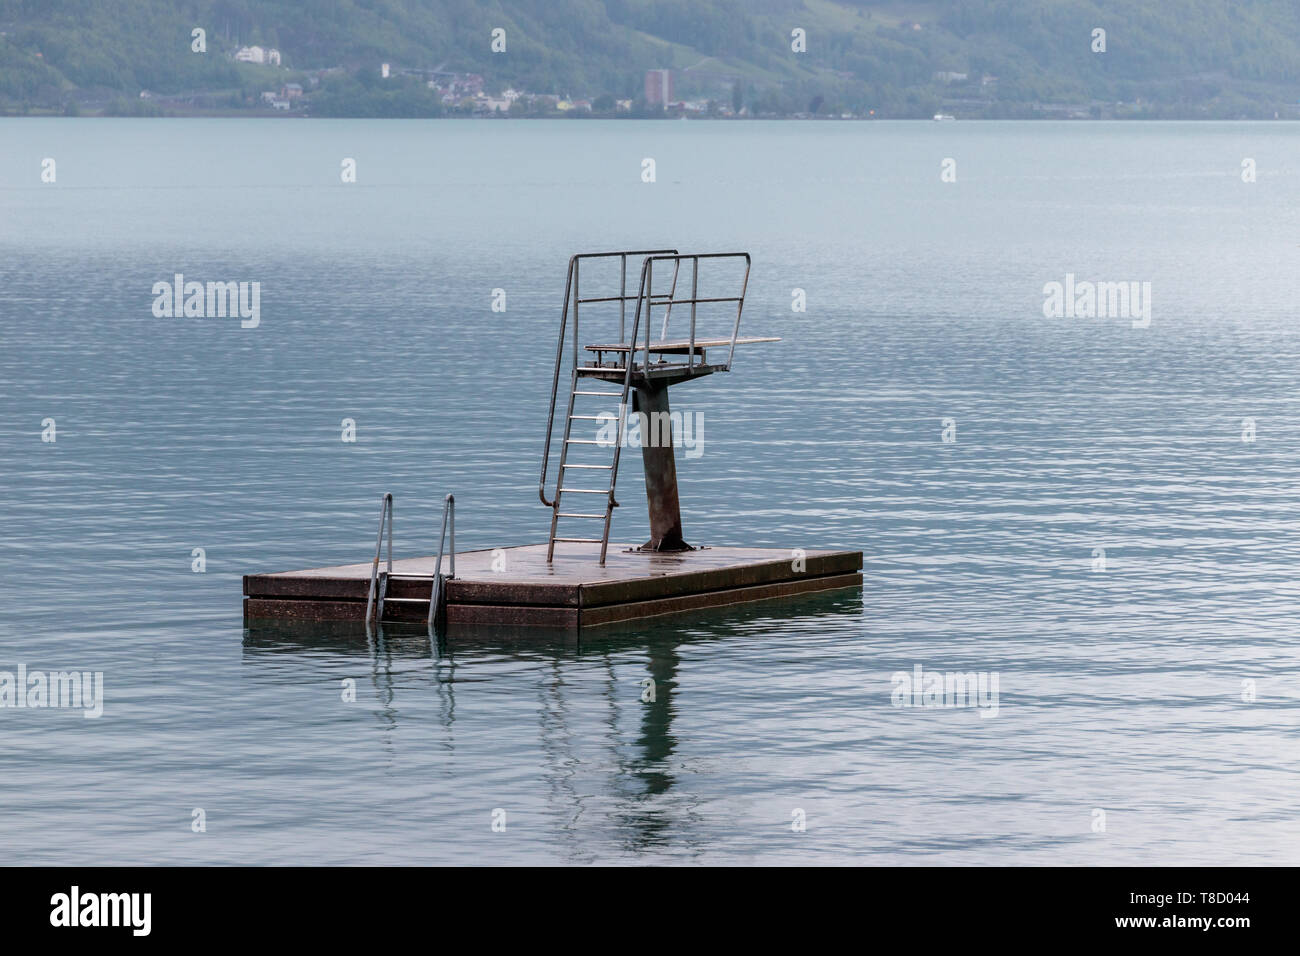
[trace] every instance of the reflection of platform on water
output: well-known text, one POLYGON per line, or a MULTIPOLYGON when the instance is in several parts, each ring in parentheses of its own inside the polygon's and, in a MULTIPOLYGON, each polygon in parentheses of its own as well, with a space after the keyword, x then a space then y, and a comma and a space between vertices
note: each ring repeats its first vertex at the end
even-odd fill
POLYGON ((861 589, 839 589, 798 595, 782 601, 703 609, 688 616, 626 622, 580 631, 461 624, 432 639, 424 624, 386 623, 368 632, 360 621, 250 620, 243 635, 242 664, 255 683, 292 682, 310 688, 329 678, 355 678, 358 706, 367 709, 371 731, 361 739, 391 765, 435 768, 425 776, 415 769, 405 776, 401 795, 470 814, 500 805, 500 797, 481 805, 484 775, 498 781, 505 751, 543 755, 541 765, 509 774, 553 819, 563 821, 547 851, 565 862, 588 864, 623 860, 627 854, 688 852, 703 824, 695 795, 678 781, 696 775, 701 747, 710 766, 715 761, 703 716, 725 703, 700 688, 717 688, 715 668, 703 665, 709 645, 736 654, 726 643, 755 642, 760 667, 789 658, 760 650, 765 641, 788 650, 799 636, 861 626, 863 607, 861 589), (413 745, 430 762, 423 764, 407 748, 413 745))
MULTIPOLYGON (((604 567, 594 560, 599 546, 571 544, 556 550, 554 561, 547 563, 545 545, 465 552, 456 555, 456 577, 446 582, 446 619, 449 626, 498 625, 571 630, 728 605, 785 598, 814 592, 861 587, 861 552, 766 549, 718 547, 682 552, 643 552, 626 545, 612 545, 604 567)), ((281 573, 244 576, 245 620, 364 621, 372 564, 366 563, 281 573)), ((384 620, 419 622, 427 619, 435 557, 395 560, 384 606, 384 620)))

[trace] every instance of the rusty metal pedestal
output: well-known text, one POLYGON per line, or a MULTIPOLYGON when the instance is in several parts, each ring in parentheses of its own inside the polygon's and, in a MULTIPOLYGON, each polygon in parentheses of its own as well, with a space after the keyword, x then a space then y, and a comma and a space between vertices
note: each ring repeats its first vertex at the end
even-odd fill
POLYGON ((651 537, 638 551, 677 552, 695 550, 683 540, 674 450, 671 432, 670 406, 667 385, 648 383, 635 387, 633 411, 643 413, 649 425, 649 434, 642 434, 642 453, 651 537), (657 422, 668 422, 667 437, 656 426, 657 422), (668 442, 656 440, 668 437, 668 442))

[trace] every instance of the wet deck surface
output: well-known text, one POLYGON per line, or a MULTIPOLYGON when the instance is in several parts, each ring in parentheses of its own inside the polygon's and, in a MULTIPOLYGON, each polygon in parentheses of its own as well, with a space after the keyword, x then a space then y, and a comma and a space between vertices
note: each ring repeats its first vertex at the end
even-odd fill
MULTIPOLYGON (((597 564, 599 545, 557 544, 554 562, 547 564, 545 544, 457 553, 456 578, 448 583, 447 623, 500 624, 576 628, 709 607, 861 585, 861 552, 807 550, 801 558, 790 550, 717 547, 678 553, 635 552, 632 545, 611 543, 605 568, 597 564)), ((270 574, 247 575, 244 579, 245 615, 247 619, 363 620, 372 564, 368 562, 270 574)), ((422 620, 427 617, 430 583, 436 557, 395 559, 385 607, 385 620, 422 620), (426 580, 403 580, 399 575, 419 575, 426 580)))

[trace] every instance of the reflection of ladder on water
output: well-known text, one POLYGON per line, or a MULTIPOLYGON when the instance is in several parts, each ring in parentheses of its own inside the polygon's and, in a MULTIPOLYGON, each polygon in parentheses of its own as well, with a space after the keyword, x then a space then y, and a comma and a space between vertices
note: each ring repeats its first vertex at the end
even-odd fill
MULTIPOLYGON (((666 389, 670 385, 731 368, 735 345, 776 339, 737 339, 751 261, 747 253, 682 255, 671 249, 576 255, 570 259, 553 379, 552 394, 539 490, 542 502, 553 509, 547 559, 552 561, 557 543, 600 544, 600 564, 606 560, 620 453, 627 425, 628 395, 635 393, 638 411, 668 414, 666 389), (571 380, 554 498, 547 499, 547 473, 570 308, 572 308, 571 380), (579 305, 619 304, 618 334, 581 347, 595 357, 580 358, 579 305), (619 260, 619 294, 582 297, 579 268, 585 260, 619 260), (724 266, 729 260, 739 284, 739 294, 725 297, 699 296, 700 262, 712 260, 724 266), (697 338, 697 307, 720 304, 736 305, 727 338, 697 338), (690 306, 689 332, 686 338, 667 338, 673 305, 690 306), (639 284, 634 294, 627 293, 627 259, 642 258, 639 284), (655 264, 663 271, 672 264, 672 282, 668 293, 654 293, 655 264), (691 267, 691 296, 677 299, 678 277, 684 262, 691 267), (660 306, 665 311, 659 337, 651 342, 652 309, 660 306), (585 522, 592 530, 586 534, 559 534, 561 523, 585 522), (596 425, 595 437, 574 437, 574 421, 596 425), (709 363, 706 349, 728 348, 725 362, 709 363), (610 451, 597 460, 570 460, 596 448, 610 451), (636 302, 630 332, 627 336, 626 303, 636 302), (637 339, 643 323, 645 331, 642 342, 637 339)), ((655 460, 645 451, 652 535, 648 550, 689 550, 680 537, 675 471, 671 447, 656 450, 655 460), (657 523, 671 529, 666 535, 656 533, 657 523)))

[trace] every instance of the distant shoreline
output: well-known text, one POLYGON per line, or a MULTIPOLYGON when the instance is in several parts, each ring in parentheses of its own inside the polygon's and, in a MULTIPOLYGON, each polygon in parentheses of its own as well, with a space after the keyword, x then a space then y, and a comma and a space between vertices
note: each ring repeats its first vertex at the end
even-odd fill
POLYGON ((56 111, 0 112, 0 119, 101 119, 158 120, 199 118, 212 119, 260 119, 282 121, 330 121, 345 120, 499 122, 624 122, 632 121, 677 122, 682 121, 728 123, 764 122, 865 123, 886 122, 933 123, 938 122, 987 123, 1021 122, 1094 123, 1186 122, 1209 123, 1235 122, 1268 123, 1296 122, 1300 116, 1252 117, 1248 116, 1136 115, 1091 117, 1069 116, 945 117, 942 121, 925 117, 848 117, 779 115, 735 117, 712 116, 544 115, 504 116, 474 116, 464 115, 413 117, 389 116, 314 116, 304 112, 262 111, 247 110, 197 111, 169 111, 159 114, 130 115, 102 112, 71 115, 56 111))

